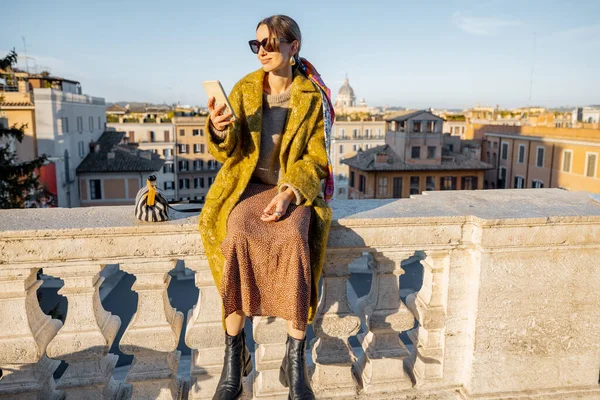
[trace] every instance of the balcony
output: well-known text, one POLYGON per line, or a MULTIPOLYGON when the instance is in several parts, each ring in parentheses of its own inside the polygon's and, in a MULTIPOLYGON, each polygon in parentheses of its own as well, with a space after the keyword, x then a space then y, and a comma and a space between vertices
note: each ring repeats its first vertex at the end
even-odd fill
MULTIPOLYGON (((310 375, 318 399, 600 399, 600 317, 600 204, 586 193, 549 189, 508 190, 429 192, 404 200, 333 201, 334 217, 323 276, 318 315, 313 326, 316 337, 311 346, 310 375), (358 276, 352 262, 368 253, 371 258, 370 273, 358 277, 371 285, 368 295, 356 299, 350 292, 348 282, 358 276), (405 270, 410 259, 417 259, 421 270, 419 287, 407 288, 405 270)), ((211 399, 222 369, 224 334, 221 324, 221 306, 197 229, 197 216, 176 216, 174 220, 158 224, 135 222, 132 205, 67 209, 1 210, 0 229, 0 398, 79 399, 90 398, 211 399), (117 356, 109 352, 123 321, 105 309, 99 295, 103 279, 99 273, 113 263, 136 279, 131 289, 137 310, 127 325, 118 344, 121 351, 135 358, 123 381, 113 375, 117 356), (185 331, 183 313, 173 308, 167 294, 170 274, 180 259, 193 274, 199 293, 194 307, 187 314, 185 331), (40 284, 38 269, 65 282, 60 292, 69 302, 64 324, 42 312, 35 294, 40 284), (185 369, 177 347, 181 336, 193 352, 185 369), (53 374, 62 359, 69 365, 56 382, 53 374)), ((286 399, 288 391, 278 382, 278 369, 285 350, 285 324, 279 319, 255 318, 253 324, 255 372, 245 380, 245 399, 286 399)))

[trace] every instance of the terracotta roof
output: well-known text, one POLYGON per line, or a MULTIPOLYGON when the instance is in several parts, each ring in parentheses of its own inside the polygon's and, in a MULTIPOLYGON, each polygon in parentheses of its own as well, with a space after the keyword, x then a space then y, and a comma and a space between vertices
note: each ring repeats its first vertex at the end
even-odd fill
POLYGON ((369 149, 365 151, 359 151, 357 155, 343 160, 341 162, 359 170, 366 171, 416 171, 439 170, 478 170, 493 169, 493 165, 474 159, 470 158, 462 154, 454 153, 450 156, 443 156, 441 164, 408 164, 403 162, 387 144, 369 149), (386 163, 375 163, 375 158, 378 153, 384 153, 389 157, 386 163))
POLYGON ((105 172, 151 172, 158 171, 163 165, 165 161, 158 154, 137 150, 135 146, 129 146, 120 144, 126 132, 107 131, 102 134, 97 143, 99 146, 99 152, 90 152, 77 168, 76 173, 105 172), (108 159, 108 153, 114 153, 114 158, 108 159), (149 156, 149 159, 141 156, 144 153, 149 156))

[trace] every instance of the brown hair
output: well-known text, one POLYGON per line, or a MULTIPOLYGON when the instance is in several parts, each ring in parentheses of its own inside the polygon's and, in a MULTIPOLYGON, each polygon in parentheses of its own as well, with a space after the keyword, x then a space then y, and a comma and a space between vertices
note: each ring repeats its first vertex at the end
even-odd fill
POLYGON ((295 20, 288 16, 284 15, 275 15, 262 19, 256 27, 257 31, 262 24, 266 25, 269 31, 269 35, 272 45, 275 50, 279 51, 279 41, 275 38, 283 38, 290 43, 297 39, 298 43, 298 51, 294 57, 298 59, 302 41, 301 38, 301 32, 299 27, 295 20))

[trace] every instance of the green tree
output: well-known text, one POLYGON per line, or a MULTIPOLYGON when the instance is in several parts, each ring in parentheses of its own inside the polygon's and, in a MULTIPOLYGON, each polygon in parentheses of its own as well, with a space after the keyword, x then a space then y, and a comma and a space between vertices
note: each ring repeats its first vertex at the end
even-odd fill
MULTIPOLYGON (((11 151, 11 142, 17 141, 22 142, 25 134, 24 130, 26 125, 17 126, 17 123, 10 127, 0 119, 0 209, 15 208, 23 208, 27 201, 36 201, 42 196, 42 192, 37 172, 47 159, 46 153, 32 161, 24 162, 20 162, 17 157, 16 151, 11 151)), ((5 57, 0 59, 0 78, 6 79, 12 76, 12 67, 16 64, 18 56, 14 49, 5 57)), ((4 97, 0 95, 0 112, 1 106, 4 101, 4 97)))

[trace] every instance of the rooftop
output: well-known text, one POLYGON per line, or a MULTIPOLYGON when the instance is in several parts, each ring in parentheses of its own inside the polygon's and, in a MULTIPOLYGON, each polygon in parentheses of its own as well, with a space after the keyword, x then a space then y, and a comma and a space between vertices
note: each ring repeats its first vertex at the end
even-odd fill
POLYGON ((453 153, 449 156, 443 156, 441 164, 408 164, 402 161, 394 152, 388 144, 379 146, 364 151, 360 151, 354 156, 343 160, 340 162, 346 164, 352 167, 364 171, 416 171, 439 170, 471 170, 494 169, 492 165, 466 156, 458 153, 453 153), (375 159, 377 155, 384 153, 389 157, 387 163, 376 163, 375 159))
POLYGON ((159 155, 149 151, 140 151, 134 146, 120 144, 126 132, 107 131, 102 134, 97 143, 99 147, 98 151, 90 152, 76 169, 76 173, 109 172, 153 172, 159 170, 165 162, 159 155), (114 156, 113 158, 108 158, 114 156))

